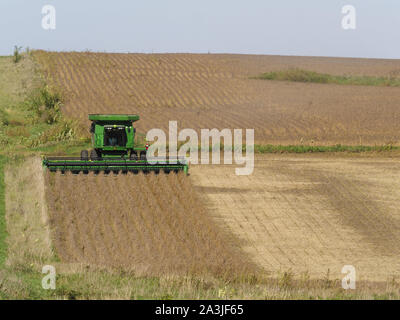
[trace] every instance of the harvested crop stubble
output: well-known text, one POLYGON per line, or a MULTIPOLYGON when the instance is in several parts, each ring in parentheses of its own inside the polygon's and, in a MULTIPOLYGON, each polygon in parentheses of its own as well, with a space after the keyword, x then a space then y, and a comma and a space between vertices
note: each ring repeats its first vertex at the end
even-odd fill
POLYGON ((400 87, 361 86, 275 81, 264 81, 249 79, 261 73, 296 68, 337 76, 341 76, 399 78, 400 60, 353 59, 212 54, 121 54, 35 51, 34 57, 42 69, 63 93, 64 103, 62 110, 67 116, 80 119, 87 126, 87 113, 138 113, 142 120, 136 123, 138 131, 143 133, 155 127, 168 131, 168 120, 177 120, 179 128, 192 128, 198 131, 203 128, 254 128, 256 144, 365 145, 400 144, 400 112, 398 106, 400 102, 400 87))
POLYGON ((342 269, 344 265, 352 265, 356 268, 357 280, 376 281, 384 281, 398 279, 400 267, 400 163, 398 158, 372 158, 319 155, 260 155, 256 157, 254 174, 247 176, 236 176, 232 165, 219 166, 200 165, 190 167, 194 190, 200 191, 201 197, 209 210, 213 212, 220 223, 225 225, 242 240, 243 250, 250 253, 255 262, 273 274, 289 270, 297 277, 305 274, 314 279, 343 279, 342 269))
POLYGON ((77 262, 122 268, 145 274, 174 274, 189 273, 194 274, 211 273, 217 275, 226 275, 230 273, 246 273, 253 268, 235 248, 234 240, 217 227, 212 219, 200 204, 193 192, 190 181, 182 174, 159 175, 149 174, 106 175, 100 174, 79 175, 54 173, 48 173, 46 177, 50 220, 53 230, 53 237, 58 254, 64 262, 77 262))

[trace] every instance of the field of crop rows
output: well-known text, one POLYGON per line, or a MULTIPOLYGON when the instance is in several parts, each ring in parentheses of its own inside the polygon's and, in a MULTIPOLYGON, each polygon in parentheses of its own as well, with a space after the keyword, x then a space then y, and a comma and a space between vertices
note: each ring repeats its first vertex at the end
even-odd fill
POLYGON ((398 144, 400 140, 400 88, 387 87, 346 86, 319 84, 276 82, 248 79, 263 72, 296 67, 326 73, 346 75, 398 76, 400 68, 399 61, 383 60, 319 58, 237 55, 189 54, 118 54, 96 53, 55 53, 38 51, 33 54, 40 66, 53 80, 55 85, 62 90, 66 99, 63 111, 69 116, 87 121, 87 113, 137 113, 142 117, 137 126, 143 133, 152 128, 167 129, 169 120, 177 120, 179 128, 254 128, 256 143, 306 144, 398 144))
MULTIPOLYGON (((232 270, 237 273, 258 267, 272 274, 282 271, 293 271, 296 275, 307 274, 313 278, 342 278, 341 270, 344 265, 356 266, 358 279, 384 281, 399 273, 400 227, 400 164, 396 158, 295 155, 259 155, 256 160, 254 175, 240 177, 235 175, 233 166, 191 165, 189 177, 162 174, 158 176, 48 175, 46 185, 53 236, 58 253, 63 261, 121 266, 150 273, 211 271, 218 274, 232 270)), ((55 86, 61 88, 65 98, 63 112, 88 124, 87 113, 139 113, 138 131, 143 133, 152 128, 167 129, 169 120, 178 120, 178 128, 254 128, 256 143, 330 145, 334 144, 365 145, 400 144, 400 87, 375 87, 279 82, 248 79, 252 75, 293 67, 340 75, 398 76, 400 68, 398 61, 379 60, 228 55, 160 54, 52 53, 38 51, 33 55, 55 86)))

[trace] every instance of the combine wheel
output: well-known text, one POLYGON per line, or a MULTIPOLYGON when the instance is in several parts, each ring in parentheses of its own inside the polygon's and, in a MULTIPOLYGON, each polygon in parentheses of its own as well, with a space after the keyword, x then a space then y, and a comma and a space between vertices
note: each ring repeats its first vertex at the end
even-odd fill
POLYGON ((146 152, 145 151, 141 151, 140 154, 140 160, 144 160, 145 162, 146 158, 146 152))
POLYGON ((131 160, 137 161, 138 159, 137 154, 135 152, 131 152, 130 159, 131 160))
POLYGON ((88 161, 89 157, 88 152, 87 150, 82 150, 81 153, 81 160, 84 161, 88 161))
POLYGON ((90 158, 93 162, 93 160, 97 160, 99 157, 99 156, 96 150, 92 149, 90 153, 90 158))

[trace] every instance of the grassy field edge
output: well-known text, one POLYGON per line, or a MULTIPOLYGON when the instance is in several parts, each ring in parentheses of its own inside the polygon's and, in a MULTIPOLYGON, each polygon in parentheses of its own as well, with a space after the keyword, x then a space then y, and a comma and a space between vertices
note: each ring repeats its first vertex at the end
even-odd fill
POLYGON ((7 247, 6 242, 7 232, 5 216, 5 189, 4 172, 4 168, 6 160, 6 158, 5 157, 0 155, 0 268, 2 268, 6 259, 7 253, 7 247))

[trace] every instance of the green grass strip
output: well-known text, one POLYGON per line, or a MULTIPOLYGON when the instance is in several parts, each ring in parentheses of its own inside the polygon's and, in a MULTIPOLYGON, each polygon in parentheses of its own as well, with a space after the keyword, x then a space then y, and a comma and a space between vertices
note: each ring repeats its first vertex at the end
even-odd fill
POLYGON ((4 156, 0 156, 0 268, 4 266, 4 263, 6 259, 7 253, 6 239, 7 235, 6 225, 5 212, 5 189, 4 174, 5 158, 4 156))
POLYGON ((348 146, 339 144, 331 146, 320 146, 298 145, 273 145, 270 144, 266 145, 255 145, 254 148, 255 153, 311 153, 334 152, 347 152, 351 153, 372 152, 382 152, 400 150, 400 147, 391 145, 365 146, 361 145, 357 146, 348 146))
MULTIPOLYGON (((390 144, 382 145, 342 145, 340 144, 324 146, 318 145, 289 145, 267 144, 255 144, 251 149, 256 153, 262 154, 267 153, 341 153, 356 153, 391 152, 400 150, 400 146, 390 144)), ((213 147, 211 144, 208 148, 206 148, 199 145, 197 148, 199 153, 208 150, 208 152, 217 151, 233 151, 234 147, 225 146, 221 143, 213 147)), ((246 152, 246 145, 243 143, 241 150, 246 152)), ((169 145, 165 146, 167 154, 169 151, 169 145)), ((182 145, 178 144, 178 151, 181 146, 182 145)))
POLYGON ((251 79, 271 80, 310 83, 335 84, 344 85, 352 85, 375 86, 379 86, 396 87, 400 86, 400 79, 395 77, 386 77, 364 76, 340 76, 321 73, 295 68, 297 69, 291 69, 264 73, 251 79))
MULTIPOLYGON (((375 146, 357 145, 353 146, 337 144, 328 146, 308 145, 289 145, 259 144, 255 144, 253 149, 255 153, 319 153, 334 153, 341 152, 352 153, 375 152, 385 152, 396 151, 400 150, 400 146, 386 145, 373 145, 375 146)), ((222 152, 225 148, 223 144, 220 144, 219 148, 222 152)), ((246 151, 246 145, 242 145, 242 151, 246 151)), ((198 150, 201 151, 205 150, 199 145, 198 150)), ((209 152, 213 151, 213 148, 210 145, 209 152)), ((225 150, 229 151, 234 149, 229 147, 225 150)), ((218 148, 214 150, 218 151, 218 148)))

